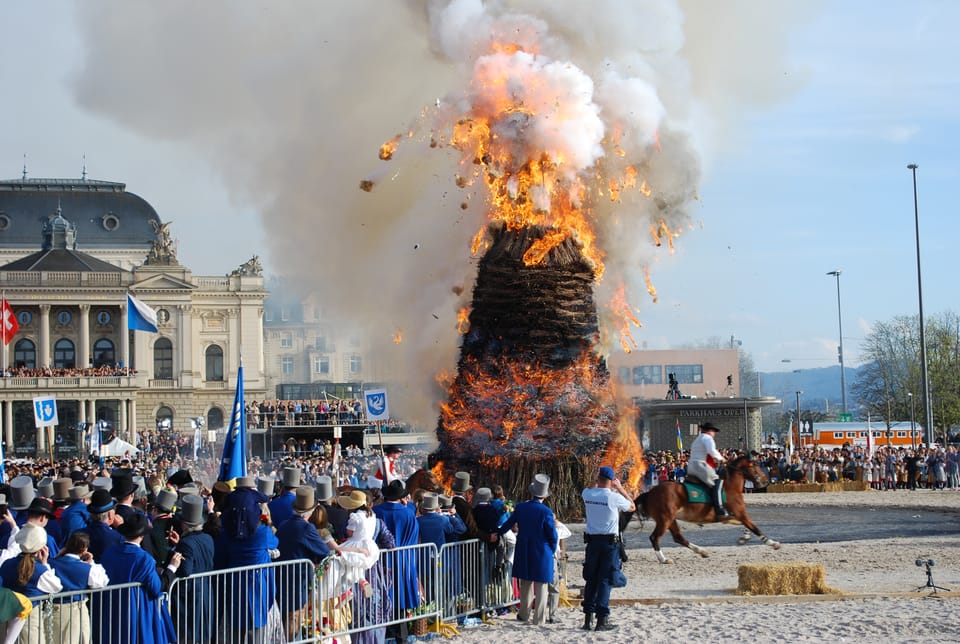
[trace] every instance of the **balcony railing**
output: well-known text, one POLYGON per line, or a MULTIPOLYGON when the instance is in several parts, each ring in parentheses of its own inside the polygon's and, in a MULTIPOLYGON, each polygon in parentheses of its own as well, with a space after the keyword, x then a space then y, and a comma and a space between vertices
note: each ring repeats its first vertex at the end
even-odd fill
POLYGON ((12 390, 29 389, 41 390, 46 389, 105 389, 127 387, 133 387, 137 385, 135 374, 128 376, 67 376, 45 377, 0 377, 0 389, 12 390))

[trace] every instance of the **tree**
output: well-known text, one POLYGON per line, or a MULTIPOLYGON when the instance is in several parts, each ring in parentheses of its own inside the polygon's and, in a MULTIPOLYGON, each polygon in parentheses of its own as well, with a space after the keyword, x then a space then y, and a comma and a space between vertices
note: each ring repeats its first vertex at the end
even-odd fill
MULTIPOLYGON (((920 359, 919 325, 917 316, 898 316, 887 322, 877 323, 872 332, 865 338, 860 350, 865 363, 860 369, 851 390, 858 403, 875 418, 884 419, 888 422, 909 419, 911 415, 910 393, 914 396, 915 421, 924 427, 930 427, 922 401, 922 367, 920 359)), ((938 429, 937 438, 943 441, 945 429, 960 422, 960 318, 951 311, 925 321, 925 329, 929 384, 933 411, 932 426, 938 429)))

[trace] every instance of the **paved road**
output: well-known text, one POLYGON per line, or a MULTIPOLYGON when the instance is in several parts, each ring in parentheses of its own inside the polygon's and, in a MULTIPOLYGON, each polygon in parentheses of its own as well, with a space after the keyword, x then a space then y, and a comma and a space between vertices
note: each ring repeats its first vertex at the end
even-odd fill
MULTIPOLYGON (((798 506, 783 507, 759 506, 750 509, 750 515, 756 525, 768 536, 783 543, 814 543, 921 536, 960 535, 960 514, 955 510, 935 511, 927 510, 798 506)), ((702 527, 695 524, 681 523, 681 528, 685 535, 699 545, 706 547, 735 545, 743 529, 739 526, 707 525, 702 527)), ((649 547, 649 536, 653 526, 653 521, 645 520, 642 529, 636 518, 631 524, 626 536, 627 547, 632 549, 649 547)), ((582 524, 569 526, 575 534, 568 542, 568 550, 583 550, 582 524)), ((667 533, 660 544, 662 548, 675 547, 672 537, 667 533)), ((754 536, 752 543, 759 543, 754 536)))

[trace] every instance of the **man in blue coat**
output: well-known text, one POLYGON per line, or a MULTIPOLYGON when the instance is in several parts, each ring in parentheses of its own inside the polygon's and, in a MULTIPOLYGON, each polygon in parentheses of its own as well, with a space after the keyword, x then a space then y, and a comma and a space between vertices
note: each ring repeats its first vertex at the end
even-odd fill
POLYGON ((118 544, 122 541, 122 537, 112 526, 116 523, 116 519, 114 510, 115 502, 108 491, 99 488, 92 495, 88 509, 90 513, 90 523, 84 531, 90 535, 90 545, 89 550, 96 563, 101 563, 104 552, 111 547, 118 544))
MULTIPOLYGON (((455 542, 466 532, 467 528, 464 522, 458 515, 455 509, 441 511, 439 494, 429 493, 424 495, 420 505, 421 514, 417 519, 419 526, 421 543, 434 543, 439 554, 445 544, 455 542)), ((456 597, 463 591, 463 583, 460 550, 444 550, 441 560, 441 570, 443 574, 443 590, 446 598, 456 597)), ((432 575, 427 575, 424 583, 428 596, 432 595, 429 588, 432 575)))
MULTIPOLYGON (((314 488, 310 486, 301 486, 296 489, 292 517, 278 527, 277 534, 279 555, 279 561, 293 561, 306 559, 316 564, 330 553, 330 549, 321 537, 316 527, 308 520, 316 505, 314 488)), ((285 627, 288 639, 295 640, 301 637, 302 611, 309 598, 310 569, 304 564, 290 564, 284 568, 280 576, 280 610, 285 616, 285 627)))
POLYGON ((293 504, 295 500, 295 489, 300 486, 301 472, 299 468, 289 467, 284 467, 282 471, 282 488, 280 494, 274 499, 268 503, 268 507, 271 518, 271 523, 275 526, 281 526, 285 521, 293 516, 293 504))
MULTIPOLYGON (((207 642, 212 639, 213 625, 217 620, 212 609, 213 595, 211 577, 198 575, 212 571, 214 567, 214 542, 212 537, 203 531, 204 519, 203 515, 204 501, 199 495, 187 494, 180 502, 179 529, 171 529, 168 538, 171 545, 170 556, 178 552, 181 557, 181 564, 171 575, 180 580, 170 588, 172 610, 178 642, 207 642)), ((165 583, 170 572, 166 568, 163 574, 165 583)))
MULTIPOLYGON (((165 644, 176 641, 173 625, 165 602, 158 601, 163 595, 161 580, 153 556, 142 549, 140 545, 149 529, 149 521, 144 514, 134 514, 130 519, 117 528, 125 541, 108 549, 104 554, 103 566, 112 584, 140 583, 139 587, 110 591, 102 599, 107 605, 102 607, 106 618, 103 623, 95 619, 93 641, 105 644, 165 644)), ((175 555, 168 567, 176 570, 182 558, 175 555)))
POLYGON ((86 484, 78 484, 68 489, 70 504, 61 512, 60 521, 63 543, 74 532, 87 529, 90 521, 90 514, 87 507, 92 493, 86 484))
POLYGON ((516 525, 518 529, 512 576, 520 580, 520 601, 518 615, 519 621, 537 625, 543 624, 547 606, 548 584, 553 582, 554 570, 554 555, 558 545, 558 538, 553 511, 542 502, 549 496, 549 477, 544 474, 536 474, 529 488, 532 499, 518 504, 505 523, 497 531, 501 536, 516 525), (531 619, 531 605, 535 600, 535 608, 531 619))
MULTIPOLYGON (((396 547, 411 546, 420 544, 420 531, 412 504, 407 505, 407 491, 403 482, 395 479, 383 488, 384 503, 373 506, 373 511, 383 522, 395 538, 396 547)), ((406 550, 399 553, 388 553, 387 568, 392 572, 393 578, 391 588, 393 604, 395 613, 394 618, 399 618, 405 615, 405 610, 419 607, 420 601, 416 553, 412 550, 406 550)))

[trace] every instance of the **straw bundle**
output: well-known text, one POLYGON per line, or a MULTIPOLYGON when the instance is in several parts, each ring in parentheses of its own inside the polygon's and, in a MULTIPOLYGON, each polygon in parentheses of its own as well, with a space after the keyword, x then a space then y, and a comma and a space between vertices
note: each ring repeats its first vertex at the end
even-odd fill
POLYGON ((737 593, 744 595, 787 595, 824 594, 832 592, 825 584, 825 571, 823 565, 803 562, 786 562, 782 563, 756 563, 740 565, 738 569, 738 584, 737 593))

